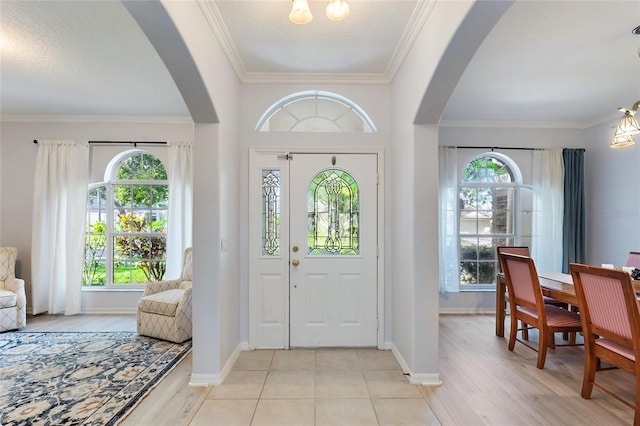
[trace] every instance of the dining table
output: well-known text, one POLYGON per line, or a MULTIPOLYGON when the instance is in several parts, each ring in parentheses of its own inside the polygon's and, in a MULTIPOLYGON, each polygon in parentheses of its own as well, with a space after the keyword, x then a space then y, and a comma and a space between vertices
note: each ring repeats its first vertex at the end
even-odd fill
MULTIPOLYGON (((552 297, 566 303, 571 306, 578 307, 578 302, 571 274, 559 272, 539 272, 538 276, 543 295, 552 297)), ((496 282, 496 336, 504 337, 504 324, 506 316, 506 304, 507 300, 506 293, 506 280, 504 272, 497 273, 496 282)), ((632 280, 636 293, 640 293, 640 280, 632 280)))

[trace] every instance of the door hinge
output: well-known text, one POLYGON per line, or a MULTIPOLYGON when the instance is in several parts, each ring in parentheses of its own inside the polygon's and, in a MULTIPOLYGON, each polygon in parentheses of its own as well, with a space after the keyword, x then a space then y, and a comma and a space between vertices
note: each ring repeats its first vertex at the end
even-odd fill
POLYGON ((291 160, 293 159, 293 155, 288 153, 284 153, 286 154, 279 154, 277 157, 278 159, 291 160))
POLYGON ((376 174, 376 185, 379 185, 379 174, 376 174))

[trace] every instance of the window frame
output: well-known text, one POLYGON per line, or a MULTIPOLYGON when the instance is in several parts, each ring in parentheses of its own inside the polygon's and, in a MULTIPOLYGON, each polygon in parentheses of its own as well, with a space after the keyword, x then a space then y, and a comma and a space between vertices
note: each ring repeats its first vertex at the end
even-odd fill
MULTIPOLYGON (((459 207, 457 214, 458 226, 457 233, 458 275, 460 278, 462 262, 462 240, 474 239, 479 240, 483 238, 495 240, 498 239, 503 239, 515 245, 520 244, 521 234, 521 199, 522 189, 526 187, 523 183, 522 176, 519 168, 513 159, 503 154, 494 152, 484 152, 473 157, 465 164, 459 176, 457 191, 459 198, 461 191, 465 188, 513 188, 513 207, 510 211, 512 223, 513 223, 512 232, 508 233, 495 233, 479 234, 477 228, 475 233, 462 233, 461 228, 461 214, 464 210, 459 207), (484 157, 491 157, 496 159, 502 163, 508 170, 513 179, 508 182, 486 182, 474 181, 464 182, 462 177, 465 169, 472 163, 478 159, 484 157)), ((495 275, 492 283, 482 283, 472 284, 464 283, 459 279, 458 283, 460 292, 471 291, 488 291, 496 289, 495 275)), ((497 266, 498 260, 494 252, 493 262, 495 271, 498 270, 497 266)), ((478 256, 475 262, 481 262, 478 256)), ((488 263, 488 261, 482 263, 488 263)))
MULTIPOLYGON (((169 185, 168 175, 166 179, 147 179, 133 180, 117 178, 117 173, 122 163, 137 155, 150 155, 162 164, 166 174, 167 168, 161 159, 151 152, 140 149, 131 149, 119 153, 114 156, 106 167, 103 182, 91 182, 88 186, 87 199, 91 192, 104 186, 105 196, 105 221, 106 225, 104 258, 105 268, 105 285, 82 285, 83 291, 90 291, 139 290, 145 288, 147 282, 123 284, 118 284, 113 282, 114 275, 113 271, 115 255, 114 240, 117 236, 127 234, 115 230, 115 187, 120 186, 167 186, 167 205, 164 209, 152 208, 148 206, 151 210, 160 210, 165 212, 167 225, 169 221, 168 215, 169 185)), ((165 226, 165 233, 149 232, 136 232, 135 236, 150 237, 157 237, 163 234, 166 242, 167 231, 165 226)), ((85 230, 85 239, 89 231, 85 230)), ((85 214, 89 214, 88 207, 85 214)))

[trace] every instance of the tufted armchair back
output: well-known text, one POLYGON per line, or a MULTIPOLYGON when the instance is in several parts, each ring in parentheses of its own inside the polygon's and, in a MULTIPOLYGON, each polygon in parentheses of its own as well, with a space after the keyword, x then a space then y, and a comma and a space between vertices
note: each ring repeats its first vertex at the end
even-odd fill
POLYGON ((4 282, 10 279, 15 279, 15 265, 17 257, 17 247, 0 247, 0 281, 2 284, 3 289, 4 287, 4 282))
POLYGON ((181 280, 186 281, 192 281, 192 248, 190 247, 185 250, 182 271, 181 276, 181 280))
POLYGON ((26 297, 24 280, 17 278, 15 272, 15 266, 17 258, 17 247, 0 247, 0 331, 12 330, 21 328, 26 325, 26 297))

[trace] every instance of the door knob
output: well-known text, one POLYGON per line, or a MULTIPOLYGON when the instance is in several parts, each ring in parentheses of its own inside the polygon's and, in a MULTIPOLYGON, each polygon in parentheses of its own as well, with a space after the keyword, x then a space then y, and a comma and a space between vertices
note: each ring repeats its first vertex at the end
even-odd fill
POLYGON ((299 264, 299 260, 297 259, 293 259, 291 262, 292 265, 294 266, 298 266, 299 264))

